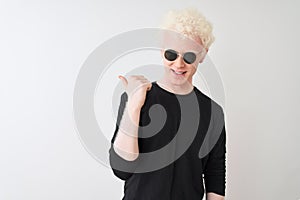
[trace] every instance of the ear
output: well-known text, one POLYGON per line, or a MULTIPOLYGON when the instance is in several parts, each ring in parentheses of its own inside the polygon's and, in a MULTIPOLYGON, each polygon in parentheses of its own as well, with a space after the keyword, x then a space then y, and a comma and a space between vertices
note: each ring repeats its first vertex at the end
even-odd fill
POLYGON ((208 49, 205 48, 205 50, 202 54, 201 52, 201 57, 199 61, 199 64, 203 62, 208 52, 208 49))

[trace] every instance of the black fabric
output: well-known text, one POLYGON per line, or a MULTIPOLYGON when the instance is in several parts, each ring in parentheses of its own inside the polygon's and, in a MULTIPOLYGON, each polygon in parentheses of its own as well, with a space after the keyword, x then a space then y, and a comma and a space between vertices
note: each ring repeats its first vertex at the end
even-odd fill
MULTIPOLYGON (((213 192, 220 195, 225 196, 226 175, 226 163, 225 159, 226 151, 226 137, 225 124, 221 129, 221 133, 217 133, 219 136, 211 151, 203 158, 199 159, 199 151, 202 144, 207 133, 212 134, 208 132, 210 123, 216 123, 215 120, 224 122, 224 116, 222 108, 194 86, 194 91, 197 97, 200 114, 200 120, 198 130, 193 141, 186 151, 174 162, 161 169, 149 172, 144 172, 140 173, 135 171, 144 161, 139 157, 133 161, 128 161, 119 156, 114 150, 112 146, 119 128, 118 124, 120 123, 127 100, 127 94, 124 92, 121 97, 116 127, 111 142, 112 143, 109 152, 110 163, 114 174, 121 179, 125 181, 123 200, 199 200, 203 198, 205 192, 213 192), (218 108, 217 113, 218 118, 212 121, 212 105, 218 108), (118 170, 120 166, 127 171, 118 170)), ((166 111, 167 115, 167 119, 162 129, 157 133, 150 137, 138 137, 139 153, 145 153, 155 151, 167 145, 176 135, 181 119, 181 112, 178 100, 178 96, 182 99, 187 101, 191 93, 186 95, 175 95, 160 87, 156 82, 152 82, 152 89, 146 93, 146 100, 140 114, 140 127, 147 126, 150 122, 149 109, 156 104, 162 105, 166 111)), ((139 130, 139 136, 147 134, 139 130)), ((192 119, 194 115, 188 116, 192 119)), ((168 156, 173 156, 176 154, 171 154, 168 156)), ((220 129, 211 129, 215 131, 220 129)))

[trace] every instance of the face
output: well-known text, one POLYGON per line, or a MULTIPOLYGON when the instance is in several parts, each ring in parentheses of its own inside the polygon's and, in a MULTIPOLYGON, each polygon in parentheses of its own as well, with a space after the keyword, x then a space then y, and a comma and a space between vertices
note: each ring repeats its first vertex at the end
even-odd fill
MULTIPOLYGON (((198 64, 202 62, 206 54, 207 53, 205 49, 202 45, 201 40, 193 40, 186 38, 179 37, 178 35, 173 35, 164 37, 164 47, 161 52, 163 59, 163 61, 165 68, 164 80, 169 83, 175 85, 192 84, 192 80, 193 76, 196 72, 198 64), (175 61, 173 56, 173 61, 166 59, 165 54, 168 53, 167 49, 175 50, 178 54, 177 59, 176 57, 175 61), (192 54, 186 52, 191 52, 195 53, 196 57, 195 61, 192 63, 188 62, 192 55, 192 54)), ((175 54, 170 54, 173 55, 175 54)))

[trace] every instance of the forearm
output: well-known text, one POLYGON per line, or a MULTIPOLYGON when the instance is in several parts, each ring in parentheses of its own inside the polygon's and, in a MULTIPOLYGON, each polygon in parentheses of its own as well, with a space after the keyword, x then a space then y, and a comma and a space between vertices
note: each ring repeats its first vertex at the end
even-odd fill
POLYGON ((210 193, 206 193, 206 200, 225 200, 225 197, 217 194, 216 193, 208 192, 210 193))
POLYGON ((224 125, 222 131, 222 132, 213 148, 210 152, 205 163, 204 164, 205 168, 204 169, 204 176, 205 186, 207 194, 207 200, 224 200, 225 198, 226 180, 226 130, 224 125))
POLYGON ((113 145, 115 152, 120 156, 126 160, 132 161, 136 159, 137 158, 139 154, 138 141, 138 131, 140 116, 140 108, 134 108, 128 101, 125 107, 122 119, 121 119, 118 132, 113 145))

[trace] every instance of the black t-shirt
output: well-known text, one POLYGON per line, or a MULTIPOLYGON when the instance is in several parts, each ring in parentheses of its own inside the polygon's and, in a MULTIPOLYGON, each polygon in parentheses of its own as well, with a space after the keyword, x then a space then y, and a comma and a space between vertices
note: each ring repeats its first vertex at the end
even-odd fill
POLYGON ((136 160, 132 161, 125 160, 116 153, 112 146, 119 128, 119 124, 128 98, 125 92, 121 95, 121 100, 118 112, 117 122, 115 131, 111 141, 111 147, 109 151, 110 164, 115 175, 121 179, 125 180, 123 200, 199 200, 203 198, 205 192, 213 192, 217 194, 225 196, 226 170, 225 158, 226 152, 226 135, 223 110, 220 106, 199 90, 194 86, 193 91, 185 95, 174 94, 160 87, 156 82, 152 82, 152 86, 151 90, 147 92, 145 102, 141 110, 139 128, 138 134, 139 156, 136 160))

